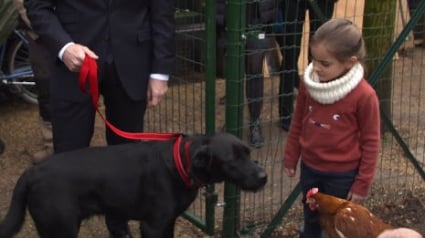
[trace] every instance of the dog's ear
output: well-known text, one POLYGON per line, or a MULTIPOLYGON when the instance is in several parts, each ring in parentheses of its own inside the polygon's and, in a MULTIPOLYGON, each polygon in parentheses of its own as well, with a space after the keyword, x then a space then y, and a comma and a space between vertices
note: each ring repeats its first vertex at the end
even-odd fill
POLYGON ((207 145, 201 145, 195 152, 193 156, 192 157, 192 164, 193 168, 199 169, 207 167, 210 161, 211 157, 212 156, 210 147, 207 145))
POLYGON ((212 148, 208 145, 202 145, 194 154, 192 158, 191 173, 196 179, 200 181, 204 184, 208 184, 221 181, 223 180, 221 174, 214 174, 214 161, 212 148))

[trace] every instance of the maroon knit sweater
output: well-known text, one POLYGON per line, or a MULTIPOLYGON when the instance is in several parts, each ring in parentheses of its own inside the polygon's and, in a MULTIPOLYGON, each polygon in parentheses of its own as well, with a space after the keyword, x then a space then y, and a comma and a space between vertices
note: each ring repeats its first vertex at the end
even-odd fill
POLYGON ((318 171, 341 172, 353 170, 358 168, 358 173, 350 191, 363 196, 368 194, 374 175, 377 163, 380 146, 380 115, 378 98, 374 90, 364 78, 350 93, 340 100, 332 104, 322 104, 314 100, 307 91, 304 82, 300 84, 295 111, 293 116, 284 154, 284 166, 289 169, 296 169, 299 158, 308 166, 318 171))

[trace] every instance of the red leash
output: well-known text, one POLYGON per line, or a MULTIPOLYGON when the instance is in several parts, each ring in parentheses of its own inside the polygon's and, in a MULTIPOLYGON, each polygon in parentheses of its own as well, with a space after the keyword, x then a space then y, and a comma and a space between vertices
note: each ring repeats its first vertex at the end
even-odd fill
POLYGON ((124 138, 136 140, 154 140, 165 141, 182 135, 178 133, 156 133, 148 132, 150 133, 142 132, 126 132, 121 130, 117 128, 108 121, 106 119, 103 114, 99 111, 98 104, 99 93, 98 88, 98 76, 97 65, 96 61, 92 58, 86 55, 86 56, 80 70, 79 79, 79 86, 81 91, 90 94, 92 98, 92 102, 98 114, 102 119, 111 131, 124 138), (87 92, 86 87, 87 83, 89 88, 89 92, 87 92))
POLYGON ((97 62, 92 58, 86 55, 86 56, 80 70, 79 79, 79 87, 82 92, 90 94, 92 98, 92 102, 98 114, 102 119, 111 131, 124 138, 136 140, 145 140, 166 141, 175 138, 177 138, 173 148, 173 152, 174 162, 176 166, 178 172, 183 181, 188 188, 192 188, 192 184, 188 173, 187 172, 190 167, 191 162, 189 152, 189 144, 190 143, 186 142, 184 147, 185 151, 186 169, 183 165, 180 154, 180 146, 182 139, 182 134, 178 133, 166 133, 126 132, 121 130, 117 128, 108 121, 100 111, 98 107, 98 100, 99 96, 98 85, 98 77, 97 62), (86 85, 88 85, 89 91, 86 90, 86 85))

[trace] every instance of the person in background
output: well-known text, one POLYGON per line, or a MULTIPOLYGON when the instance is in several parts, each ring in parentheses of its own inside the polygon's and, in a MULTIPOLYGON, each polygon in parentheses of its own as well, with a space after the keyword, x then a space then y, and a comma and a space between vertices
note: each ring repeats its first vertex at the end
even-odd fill
MULTIPOLYGON (((34 31, 56 60, 52 69, 52 79, 50 85, 50 99, 54 152, 59 153, 89 146, 94 132, 95 112, 90 96, 80 91, 78 83, 79 72, 86 56, 97 60, 99 91, 103 97, 106 119, 119 129, 129 132, 143 132, 143 119, 147 106, 157 106, 168 89, 168 78, 174 68, 175 54, 175 36, 174 1, 166 0, 148 0, 144 1, 76 0, 25 0, 25 6, 34 31)), ((132 237, 126 219, 116 214, 106 214, 105 217, 110 236, 114 238, 132 237)), ((106 128, 106 140, 108 145, 135 142, 122 137, 106 128)))
MULTIPOLYGON (((0 5, 0 11, 2 14, 0 17, 0 44, 3 44, 8 38, 15 28, 16 26, 17 13, 15 10, 14 6, 14 2, 11 0, 1 0, 0 5)), ((5 143, 0 137, 0 154, 4 154, 3 153, 5 149, 5 143)))
POLYGON ((377 238, 423 238, 421 234, 420 234, 414 230, 409 228, 404 228, 397 228, 389 230, 387 230, 380 234, 377 238))
POLYGON ((309 33, 310 37, 324 21, 331 18, 334 10, 334 3, 338 0, 319 0, 315 1, 305 0, 281 0, 280 5, 280 14, 283 22, 278 22, 281 26, 281 31, 276 35, 276 39, 281 49, 282 56, 279 92, 279 116, 280 120, 279 125, 283 130, 288 131, 290 124, 293 110, 294 94, 294 88, 298 88, 299 83, 298 60, 300 56, 301 48, 301 41, 303 33, 303 25, 305 21, 307 9, 308 10, 309 22, 309 33))
MULTIPOLYGON (((425 15, 423 12, 422 14, 419 18, 417 23, 413 29, 414 45, 416 46, 420 46, 424 47, 425 45, 424 38, 425 40, 425 15)), ((410 14, 411 17, 415 12, 421 0, 409 0, 407 1, 410 14)))
POLYGON ((296 100, 296 105, 286 144, 284 148, 283 161, 284 170, 289 177, 294 177, 297 165, 300 159, 300 181, 303 193, 304 207, 304 230, 301 235, 302 238, 320 238, 321 231, 316 212, 312 212, 305 203, 306 192, 315 187, 324 193, 360 203, 367 195, 371 186, 377 163, 380 146, 380 114, 378 97, 375 91, 365 78, 365 72, 363 64, 366 53, 365 45, 361 30, 350 21, 345 19, 334 19, 325 23, 315 32, 310 41, 310 48, 312 61, 305 70, 304 77, 299 86, 299 93, 296 100))
MULTIPOLYGON (((248 1, 246 4, 246 22, 248 31, 257 32, 257 36, 247 36, 245 52, 246 57, 245 62, 245 86, 249 115, 249 142, 254 147, 259 148, 264 145, 264 138, 262 132, 261 119, 260 117, 263 104, 264 84, 263 63, 268 51, 274 48, 274 38, 269 35, 271 32, 271 25, 276 19, 276 9, 277 5, 276 0, 262 0, 258 1, 248 1)), ((225 32, 225 0, 217 0, 217 14, 216 16, 217 24, 218 48, 225 48, 224 44, 225 32)), ((224 62, 220 58, 218 62, 224 62)), ((218 65, 220 69, 225 68, 218 65)), ((221 103, 224 103, 223 98, 221 103)))
POLYGON ((0 154, 2 154, 4 152, 5 148, 5 144, 1 138, 0 139, 0 154))
POLYGON ((49 86, 51 74, 50 71, 51 66, 54 62, 53 59, 41 42, 37 34, 33 32, 30 22, 26 14, 25 8, 23 4, 23 0, 14 0, 15 6, 19 14, 19 27, 23 29, 29 44, 29 59, 34 75, 34 80, 36 83, 37 94, 38 98, 39 120, 39 126, 43 141, 42 149, 33 153, 32 157, 33 163, 38 163, 42 161, 50 155, 53 154, 52 129, 50 114, 49 91, 49 86))

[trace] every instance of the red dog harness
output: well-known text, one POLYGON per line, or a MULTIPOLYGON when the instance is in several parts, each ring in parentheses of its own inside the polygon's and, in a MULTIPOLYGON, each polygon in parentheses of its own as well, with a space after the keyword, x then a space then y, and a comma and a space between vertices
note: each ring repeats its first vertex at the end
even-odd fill
POLYGON ((112 131, 123 138, 135 140, 144 140, 165 141, 176 138, 173 148, 173 156, 175 165, 180 176, 187 187, 192 189, 192 184, 188 172, 191 164, 190 153, 189 154, 190 143, 186 142, 184 146, 185 151, 186 167, 184 167, 180 154, 180 146, 183 136, 181 133, 166 133, 126 132, 119 129, 109 122, 100 111, 98 107, 99 90, 98 89, 98 71, 97 62, 92 58, 86 55, 80 70, 79 79, 79 89, 83 92, 91 95, 93 105, 95 108, 98 114, 108 127, 112 131), (88 83, 89 91, 85 90, 88 83))

